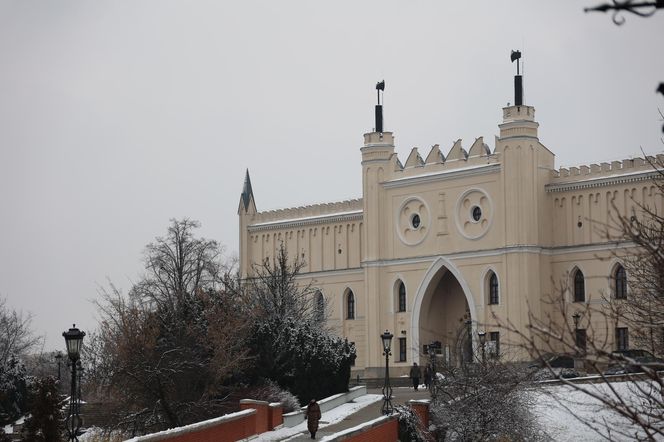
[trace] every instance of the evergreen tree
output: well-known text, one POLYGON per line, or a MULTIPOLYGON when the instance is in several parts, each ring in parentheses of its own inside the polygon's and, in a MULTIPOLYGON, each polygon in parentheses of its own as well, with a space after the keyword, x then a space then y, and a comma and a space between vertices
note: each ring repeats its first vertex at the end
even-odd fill
POLYGON ((30 385, 29 415, 25 421, 22 433, 22 437, 26 440, 37 442, 58 442, 62 440, 62 428, 63 418, 58 396, 57 381, 52 377, 37 379, 30 385))
POLYGON ((28 395, 26 370, 24 364, 15 356, 11 354, 5 363, 0 364, 0 426, 5 425, 14 421, 22 415, 27 407, 27 403, 28 395))

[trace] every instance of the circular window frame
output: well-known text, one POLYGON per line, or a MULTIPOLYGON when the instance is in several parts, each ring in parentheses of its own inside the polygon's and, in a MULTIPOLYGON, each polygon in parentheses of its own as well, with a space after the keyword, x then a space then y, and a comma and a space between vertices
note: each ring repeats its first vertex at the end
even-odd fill
POLYGON ((417 196, 410 196, 405 198, 399 206, 395 214, 395 229, 398 237, 402 243, 408 246, 416 246, 422 243, 428 236, 431 229, 430 223, 431 219, 431 210, 428 204, 421 198, 417 196), (403 226, 401 223, 401 214, 406 206, 414 201, 416 201, 424 206, 424 210, 421 212, 417 212, 409 217, 407 226, 417 232, 421 232, 423 226, 427 227, 423 234, 420 234, 420 238, 416 241, 407 241, 400 230, 403 226), (420 223, 417 229, 414 228, 412 224, 412 216, 416 214, 420 217, 420 223), (429 224, 427 223, 427 219, 429 220, 429 224))
MULTIPOLYGON (((464 238, 471 240, 476 240, 482 238, 491 228, 495 215, 495 211, 493 201, 489 194, 483 189, 474 187, 466 190, 458 197, 456 204, 455 221, 457 229, 464 238), (469 194, 477 192, 486 197, 489 216, 486 216, 486 211, 481 206, 483 217, 477 222, 474 221, 472 217, 472 212, 469 212, 468 209, 463 208, 463 201, 469 194), (464 228, 464 223, 466 220, 466 216, 469 216, 469 220, 475 224, 479 223, 482 219, 486 219, 488 223, 485 229, 477 235, 471 235, 466 232, 464 228)), ((479 205, 473 204, 473 207, 479 205)))

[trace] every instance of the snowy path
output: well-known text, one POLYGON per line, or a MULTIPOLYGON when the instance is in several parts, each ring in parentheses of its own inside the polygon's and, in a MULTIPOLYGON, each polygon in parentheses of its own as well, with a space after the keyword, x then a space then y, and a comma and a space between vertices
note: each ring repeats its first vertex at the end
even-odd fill
MULTIPOLYGON (((322 414, 321 420, 319 424, 319 429, 322 430, 326 427, 340 422, 350 415, 357 412, 363 408, 382 400, 382 396, 377 394, 367 394, 322 414)), ((289 441, 293 442, 298 440, 303 433, 305 436, 303 440, 311 440, 308 435, 306 420, 301 423, 291 428, 282 428, 278 430, 261 434, 253 440, 260 441, 289 441)))

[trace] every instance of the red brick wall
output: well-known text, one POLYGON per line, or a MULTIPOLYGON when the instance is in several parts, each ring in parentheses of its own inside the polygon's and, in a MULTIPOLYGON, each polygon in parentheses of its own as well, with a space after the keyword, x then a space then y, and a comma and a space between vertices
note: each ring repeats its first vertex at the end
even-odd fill
POLYGON ((160 438, 159 440, 167 440, 170 442, 234 442, 241 439, 247 438, 256 434, 255 430, 256 426, 256 413, 226 422, 220 423, 219 425, 169 437, 160 438))
POLYGON ((410 401, 409 404, 413 410, 419 417, 425 429, 428 429, 429 425, 429 404, 427 403, 418 402, 410 401))
POLYGON ((355 442, 396 442, 398 439, 398 421, 396 418, 375 426, 365 431, 340 440, 355 442))
POLYGON ((269 432, 278 426, 283 424, 283 405, 276 403, 269 406, 268 430, 269 432))
POLYGON ((240 401, 240 409, 243 410, 250 409, 254 409, 257 411, 256 416, 256 426, 255 430, 256 434, 260 434, 269 431, 269 404, 268 402, 252 400, 248 399, 244 399, 240 401))

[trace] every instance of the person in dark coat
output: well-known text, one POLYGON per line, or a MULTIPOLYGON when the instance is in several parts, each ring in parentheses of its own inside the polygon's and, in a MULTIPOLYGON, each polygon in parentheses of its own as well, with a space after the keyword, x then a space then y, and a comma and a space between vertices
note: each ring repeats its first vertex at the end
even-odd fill
POLYGON ((321 417, 321 413, 320 408, 315 399, 311 399, 310 403, 308 404, 305 416, 307 420, 307 428, 311 435, 311 439, 315 439, 315 435, 318 429, 318 424, 321 417))
POLYGON ((432 382, 432 370, 431 368, 428 364, 425 368, 424 377, 424 381, 425 387, 426 389, 430 389, 432 382))
POLYGON ((412 379, 413 385, 415 391, 418 391, 419 380, 421 375, 420 370, 420 369, 415 361, 413 365, 410 370, 410 378, 412 379))

